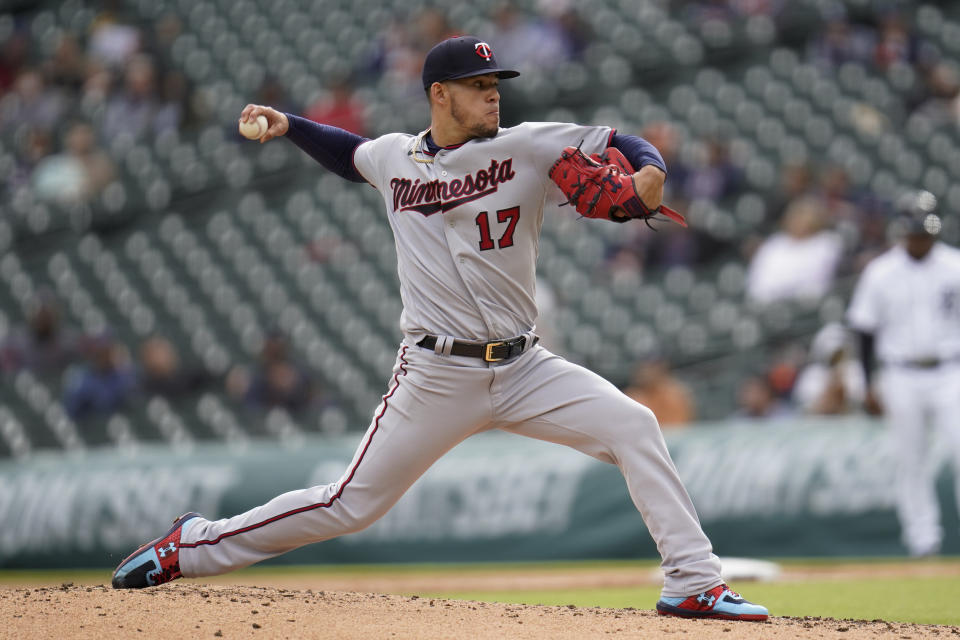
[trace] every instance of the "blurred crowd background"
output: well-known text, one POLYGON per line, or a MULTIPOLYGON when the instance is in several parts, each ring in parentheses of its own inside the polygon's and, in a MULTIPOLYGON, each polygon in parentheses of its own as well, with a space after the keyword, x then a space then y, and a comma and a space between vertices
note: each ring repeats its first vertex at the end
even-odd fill
POLYGON ((547 212, 540 248, 538 292, 544 340, 556 351, 601 373, 658 413, 665 428, 726 419, 776 419, 787 415, 861 413, 864 385, 842 319, 856 275, 896 237, 892 204, 905 189, 926 188, 939 197, 944 217, 942 239, 954 244, 960 234, 960 6, 875 0, 585 1, 553 0, 379 3, 372 0, 116 0, 100 2, 5 1, 0 27, 0 456, 25 456, 45 447, 72 450, 108 442, 127 449, 152 440, 186 447, 207 439, 241 444, 260 435, 295 444, 302 433, 364 430, 384 390, 400 336, 393 241, 376 191, 332 177, 284 140, 258 146, 237 136, 236 119, 246 102, 267 104, 367 136, 423 129, 429 116, 419 79, 423 54, 442 37, 469 32, 489 41, 502 63, 522 70, 521 78, 502 83, 504 127, 529 119, 607 124, 651 140, 662 152, 669 168, 666 202, 687 214, 691 225, 614 225, 580 219, 564 208, 547 212))

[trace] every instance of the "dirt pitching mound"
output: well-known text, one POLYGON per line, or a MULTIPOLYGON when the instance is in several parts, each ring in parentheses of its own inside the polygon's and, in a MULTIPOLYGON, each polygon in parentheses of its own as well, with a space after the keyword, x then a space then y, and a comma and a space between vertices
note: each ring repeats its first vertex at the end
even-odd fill
POLYGON ((645 610, 514 605, 360 593, 185 583, 175 583, 141 591, 115 590, 103 585, 77 586, 70 583, 58 587, 0 588, 0 637, 21 639, 72 638, 241 638, 352 639, 405 638, 418 640, 433 638, 481 640, 490 639, 626 638, 679 637, 702 639, 768 638, 933 638, 958 637, 954 628, 927 625, 806 618, 774 618, 764 623, 736 623, 714 620, 684 620, 662 617, 645 610))

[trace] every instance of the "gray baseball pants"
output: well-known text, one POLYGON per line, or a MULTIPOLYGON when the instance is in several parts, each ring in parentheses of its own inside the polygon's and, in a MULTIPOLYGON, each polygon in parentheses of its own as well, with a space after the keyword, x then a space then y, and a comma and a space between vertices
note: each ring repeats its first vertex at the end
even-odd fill
POLYGON ((625 396, 611 382, 536 345, 508 362, 488 364, 476 358, 439 355, 406 341, 399 351, 388 390, 343 477, 331 484, 288 492, 242 514, 217 521, 195 520, 181 534, 180 566, 184 577, 201 577, 229 572, 307 545, 364 529, 386 513, 433 463, 465 438, 486 430, 497 429, 568 446, 620 468, 630 494, 660 552, 665 578, 663 596, 676 597, 698 594, 721 583, 720 563, 701 527, 693 505, 668 454, 657 420, 650 410, 625 396))

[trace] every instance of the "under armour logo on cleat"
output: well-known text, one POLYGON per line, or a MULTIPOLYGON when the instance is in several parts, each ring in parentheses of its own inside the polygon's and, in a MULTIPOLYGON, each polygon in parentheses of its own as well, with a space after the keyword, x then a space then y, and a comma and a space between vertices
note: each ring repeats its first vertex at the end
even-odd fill
POLYGON ((711 595, 706 594, 708 593, 703 593, 697 596, 697 601, 702 604, 704 604, 709 607, 712 606, 717 596, 711 595))
POLYGON ((165 558, 168 553, 172 553, 176 551, 176 546, 173 542, 169 542, 165 547, 161 547, 157 549, 157 553, 161 558, 165 558))

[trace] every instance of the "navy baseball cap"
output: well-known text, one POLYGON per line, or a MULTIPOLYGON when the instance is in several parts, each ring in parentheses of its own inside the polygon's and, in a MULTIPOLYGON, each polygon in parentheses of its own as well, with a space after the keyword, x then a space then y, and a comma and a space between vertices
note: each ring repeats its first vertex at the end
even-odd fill
POLYGON ((907 233, 917 234, 938 235, 941 229, 942 222, 937 212, 938 208, 937 198, 928 191, 923 190, 903 195, 897 202, 897 212, 907 233))
POLYGON ((434 46, 428 53, 424 62, 422 76, 424 89, 428 89, 434 83, 492 73, 497 73, 501 79, 518 77, 520 73, 516 71, 499 67, 489 44, 473 36, 460 36, 447 39, 434 46))

